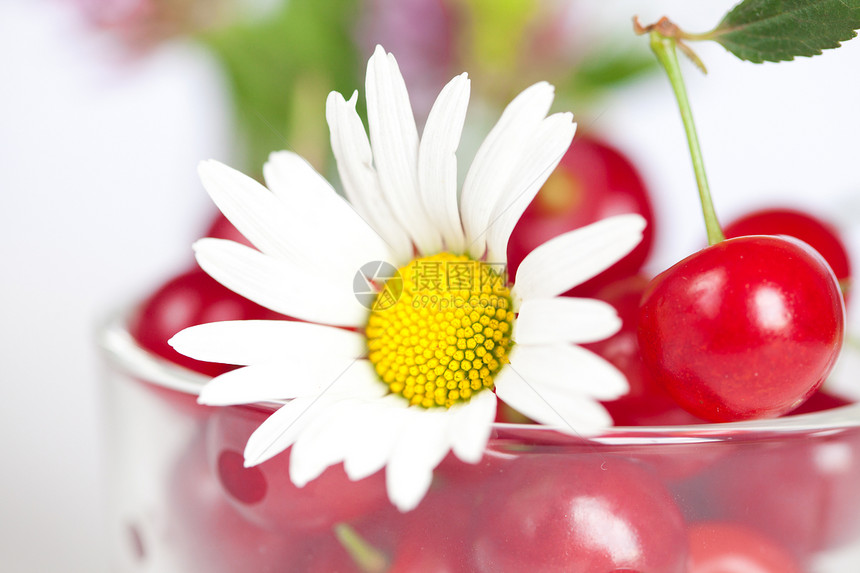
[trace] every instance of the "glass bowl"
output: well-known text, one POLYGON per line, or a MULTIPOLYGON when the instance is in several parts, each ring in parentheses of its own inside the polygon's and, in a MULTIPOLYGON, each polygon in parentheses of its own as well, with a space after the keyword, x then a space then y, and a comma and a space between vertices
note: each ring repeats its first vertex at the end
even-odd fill
POLYGON ((769 420, 736 423, 656 427, 615 427, 587 440, 534 425, 496 424, 482 462, 472 466, 449 455, 435 471, 432 489, 414 512, 400 513, 387 502, 383 472, 351 483, 338 465, 301 489, 294 487, 288 478, 288 451, 254 468, 243 468, 242 452, 249 433, 278 405, 274 403, 214 408, 198 405, 195 396, 207 378, 146 353, 129 335, 121 316, 101 330, 100 345, 107 360, 106 401, 112 564, 115 571, 191 572, 474 571, 568 571, 590 573, 702 573, 706 571, 843 573, 860 570, 860 404, 769 420), (717 559, 728 559, 734 568, 707 569, 717 559))

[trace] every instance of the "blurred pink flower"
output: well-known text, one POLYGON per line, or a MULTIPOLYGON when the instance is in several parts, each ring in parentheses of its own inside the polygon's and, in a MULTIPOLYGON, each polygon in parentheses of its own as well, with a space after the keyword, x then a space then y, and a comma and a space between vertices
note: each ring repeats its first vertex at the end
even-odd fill
POLYGON ((384 45, 397 55, 401 72, 408 87, 416 118, 420 121, 425 118, 438 92, 438 86, 443 85, 450 76, 453 65, 457 13, 443 0, 366 0, 357 32, 359 45, 364 55, 369 56, 378 44, 384 45))
POLYGON ((167 38, 203 29, 227 20, 235 15, 237 6, 243 0, 68 0, 79 8, 87 21, 97 28, 111 32, 133 49, 144 49, 167 38))

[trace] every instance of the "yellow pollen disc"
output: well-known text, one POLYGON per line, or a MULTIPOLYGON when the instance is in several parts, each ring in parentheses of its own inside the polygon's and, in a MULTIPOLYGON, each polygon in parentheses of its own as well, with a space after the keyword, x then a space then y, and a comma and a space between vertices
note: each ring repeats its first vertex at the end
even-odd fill
POLYGON ((493 388, 493 378, 507 361, 512 344, 511 337, 513 315, 510 294, 503 265, 475 261, 466 256, 442 253, 417 259, 399 269, 403 287, 396 301, 376 299, 366 329, 369 358, 380 378, 393 393, 400 394, 414 405, 448 408, 459 402, 466 402, 478 392, 493 388))

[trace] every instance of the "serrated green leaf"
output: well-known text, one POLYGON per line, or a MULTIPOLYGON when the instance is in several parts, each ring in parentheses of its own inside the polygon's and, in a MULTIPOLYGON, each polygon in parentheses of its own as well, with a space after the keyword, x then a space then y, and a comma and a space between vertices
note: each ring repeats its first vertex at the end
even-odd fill
POLYGON ((738 58, 756 63, 784 61, 791 60, 798 56, 808 57, 821 54, 822 50, 839 47, 841 42, 853 38, 860 27, 860 0, 744 0, 730 11, 713 31, 703 37, 717 41, 738 58))

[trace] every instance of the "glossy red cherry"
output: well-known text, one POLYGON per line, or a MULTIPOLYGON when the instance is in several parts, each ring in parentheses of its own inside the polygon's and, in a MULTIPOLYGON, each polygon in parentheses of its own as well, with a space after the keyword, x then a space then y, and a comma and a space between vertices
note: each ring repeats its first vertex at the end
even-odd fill
POLYGON ((627 213, 638 213, 648 221, 642 240, 634 250, 600 275, 573 289, 571 293, 583 296, 615 280, 637 273, 649 254, 653 243, 654 223, 653 209, 645 186, 635 167, 622 153, 609 145, 587 135, 577 135, 555 172, 550 177, 521 217, 510 238, 507 251, 509 276, 514 276, 520 263, 527 254, 546 241, 558 235, 610 216, 627 213))
POLYGON ((686 572, 687 538, 683 519, 674 501, 653 473, 635 463, 614 456, 531 454, 521 458, 478 509, 472 527, 475 531, 474 560, 476 570, 481 572, 574 571, 581 573, 605 573, 609 571, 658 571, 665 573, 686 572))
POLYGON ((228 320, 269 319, 275 320, 288 318, 256 304, 240 296, 221 285, 199 268, 194 268, 167 282, 145 301, 141 305, 130 321, 129 332, 143 348, 161 357, 202 374, 214 376, 230 370, 232 366, 198 361, 178 353, 167 343, 170 338, 184 328, 199 324, 228 320))
POLYGON ((383 471, 356 482, 349 480, 341 465, 332 466, 302 488, 296 487, 289 478, 289 449, 258 465, 244 468, 243 452, 249 436, 272 412, 256 407, 236 407, 218 407, 211 416, 207 428, 207 457, 209 465, 229 502, 250 521, 268 529, 281 532, 301 531, 326 531, 339 522, 348 522, 390 505, 387 500, 383 471))
POLYGON ((812 215, 792 209, 784 208, 773 208, 752 212, 740 218, 724 228, 724 233, 727 238, 758 234, 771 235, 788 235, 804 241, 821 254, 831 267, 836 277, 844 289, 850 284, 851 268, 849 256, 839 232, 834 226, 812 215))
POLYGON ((786 550, 763 534, 754 529, 737 524, 726 522, 704 522, 691 525, 689 529, 690 541, 690 560, 689 573, 801 573, 801 568, 786 550))
POLYGON ((701 418, 717 422, 778 416, 797 407, 821 385, 833 366, 841 348, 844 330, 844 304, 833 272, 820 255, 804 243, 788 237, 752 236, 723 240, 684 259, 655 278, 643 296, 637 333, 643 359, 652 375, 683 408, 701 418))

